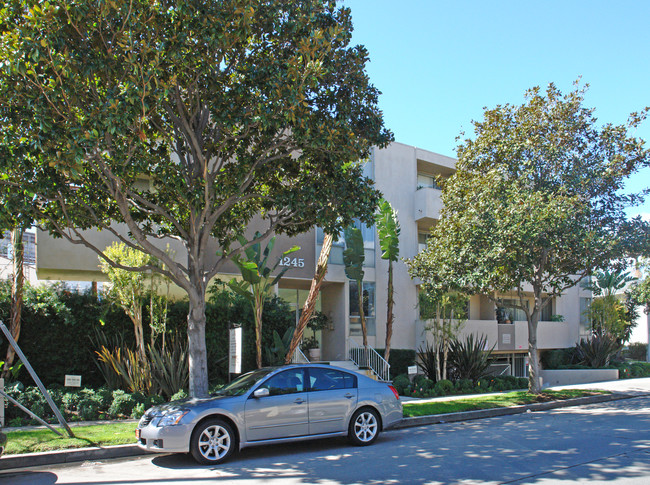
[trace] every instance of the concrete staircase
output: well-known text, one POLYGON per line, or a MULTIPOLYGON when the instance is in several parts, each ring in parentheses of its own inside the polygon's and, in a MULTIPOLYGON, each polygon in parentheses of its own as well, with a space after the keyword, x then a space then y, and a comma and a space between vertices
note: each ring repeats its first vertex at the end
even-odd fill
POLYGON ((377 380, 377 376, 372 369, 362 369, 357 366, 352 360, 348 360, 344 361, 330 361, 329 364, 337 367, 352 371, 357 373, 371 378, 372 379, 377 380))

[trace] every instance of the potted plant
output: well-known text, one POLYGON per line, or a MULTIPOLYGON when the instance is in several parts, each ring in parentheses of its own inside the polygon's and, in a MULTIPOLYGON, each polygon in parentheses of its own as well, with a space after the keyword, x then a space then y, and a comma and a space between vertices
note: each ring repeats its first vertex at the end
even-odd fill
POLYGON ((304 338, 302 342, 301 347, 303 353, 308 353, 310 361, 319 361, 321 354, 318 341, 315 335, 310 337, 304 338))

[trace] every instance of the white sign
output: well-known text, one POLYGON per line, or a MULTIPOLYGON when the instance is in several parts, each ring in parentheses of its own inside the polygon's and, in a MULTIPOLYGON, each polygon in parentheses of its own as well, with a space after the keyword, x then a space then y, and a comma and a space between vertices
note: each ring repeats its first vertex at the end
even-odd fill
POLYGON ((242 330, 241 326, 236 328, 230 329, 229 363, 229 373, 237 374, 241 374, 241 366, 242 344, 242 330))
POLYGON ((81 376, 79 375, 65 375, 65 380, 64 385, 67 387, 81 387, 81 376))
POLYGON ((511 334, 503 334, 502 337, 502 343, 505 344, 511 344, 511 334))
POLYGON ((408 374, 410 375, 417 374, 417 366, 408 366, 408 374))

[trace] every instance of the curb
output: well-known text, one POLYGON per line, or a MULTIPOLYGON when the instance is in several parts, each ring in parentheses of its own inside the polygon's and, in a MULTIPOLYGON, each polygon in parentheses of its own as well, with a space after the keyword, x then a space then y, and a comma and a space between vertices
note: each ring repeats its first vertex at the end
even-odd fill
MULTIPOLYGON (((465 421, 509 415, 567 407, 650 396, 647 392, 642 394, 610 394, 585 397, 510 407, 461 412, 437 415, 405 418, 390 429, 401 429, 420 426, 465 421)), ((6 455, 0 458, 0 470, 58 464, 82 461, 138 456, 150 453, 141 449, 135 444, 101 447, 94 447, 16 455, 6 455)))
POLYGON ((0 470, 58 464, 81 461, 117 458, 136 456, 148 453, 141 449, 135 444, 102 447, 92 447, 76 449, 51 451, 47 452, 13 455, 6 455, 0 458, 0 470))
POLYGON ((474 420, 500 416, 520 414, 529 412, 542 411, 559 408, 591 404, 650 396, 650 394, 619 394, 613 393, 609 394, 576 398, 559 401, 553 401, 541 403, 536 403, 509 407, 451 413, 445 414, 404 418, 401 422, 391 428, 393 429, 399 429, 436 424, 474 420))

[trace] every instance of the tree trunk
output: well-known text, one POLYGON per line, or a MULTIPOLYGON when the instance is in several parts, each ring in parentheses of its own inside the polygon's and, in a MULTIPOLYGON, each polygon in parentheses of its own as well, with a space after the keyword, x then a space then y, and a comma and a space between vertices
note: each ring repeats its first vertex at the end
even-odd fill
MULTIPOLYGON (((21 328, 21 320, 24 280, 23 264, 24 260, 23 232, 23 228, 14 228, 11 233, 13 256, 13 273, 11 293, 11 297, 10 332, 15 341, 18 342, 21 328)), ((15 357, 15 349, 9 344, 7 351, 4 367, 1 375, 4 379, 8 379, 11 375, 10 368, 12 367, 15 357)))
POLYGON ((393 277, 393 268, 392 261, 389 260, 388 265, 388 285, 387 308, 386 332, 385 349, 384 358, 388 363, 389 359, 391 346, 391 342, 393 330, 393 300, 394 296, 393 277))
POLYGON ((256 364, 258 369, 262 367, 262 318, 264 302, 264 295, 260 290, 255 296, 255 308, 254 306, 255 314, 254 316, 255 320, 255 331, 256 353, 256 364))
POLYGON ((133 317, 134 329, 135 336, 137 349, 139 357, 145 362, 146 358, 144 336, 142 319, 143 319, 142 311, 142 307, 140 306, 135 308, 133 317))
POLYGON ((308 297, 303 307, 302 312, 285 358, 285 364, 290 364, 297 348, 302 339, 303 333, 314 312, 318 295, 323 280, 327 272, 327 266, 330 252, 332 247, 333 237, 331 234, 325 234, 315 273, 311 285, 308 297))
POLYGON ((188 328, 189 362, 189 393, 191 397, 208 397, 208 389, 207 356, 205 338, 205 328, 206 324, 205 307, 205 288, 201 290, 195 291, 189 297, 188 328))
POLYGON ((539 315, 537 308, 535 308, 528 318, 529 348, 528 352, 529 360, 529 392, 536 394, 541 393, 540 378, 540 363, 539 354, 537 346, 537 331, 539 315))
MULTIPOLYGON (((358 290, 358 296, 359 314, 362 331, 363 343, 364 349, 367 348, 367 331, 364 312, 363 303, 363 280, 357 282, 358 290)), ((364 354, 365 356, 365 349, 364 354)))

